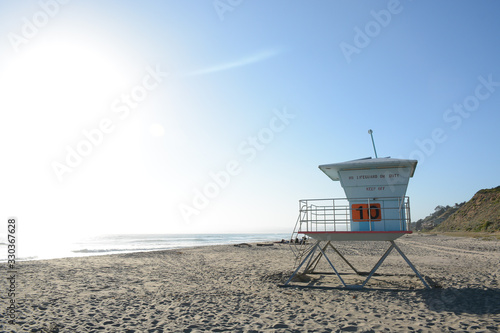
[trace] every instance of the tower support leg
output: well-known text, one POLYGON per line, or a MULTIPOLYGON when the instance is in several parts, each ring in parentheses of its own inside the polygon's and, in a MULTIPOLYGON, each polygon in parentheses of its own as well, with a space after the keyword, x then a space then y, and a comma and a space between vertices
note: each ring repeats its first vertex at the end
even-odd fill
POLYGON ((400 248, 396 245, 394 241, 389 241, 393 244, 392 245, 399 253, 407 263, 412 269, 422 282, 427 289, 431 289, 431 288, 423 278, 418 271, 410 261, 404 254, 400 248))
POLYGON ((328 242, 328 243, 330 246, 346 263, 355 273, 359 275, 359 273, 349 261, 330 243, 332 242, 328 242))
POLYGON ((317 242, 314 246, 309 252, 304 259, 299 265, 297 268, 288 280, 286 281, 285 286, 289 284, 289 283, 295 276, 303 265, 314 253, 319 246, 320 242, 321 241, 317 241, 317 242))
POLYGON ((347 287, 345 283, 336 269, 329 259, 326 255, 324 251, 319 247, 318 247, 321 252, 325 258, 328 262, 331 267, 332 268, 339 279, 344 287, 347 287))
POLYGON ((394 243, 392 242, 391 246, 390 246, 372 269, 367 277, 361 286, 361 288, 363 288, 376 271, 387 257, 391 252, 394 247, 394 243))
POLYGON ((356 274, 361 275, 348 260, 328 241, 324 247, 320 246, 321 242, 318 240, 305 257, 284 285, 287 286, 296 275, 304 264, 307 263, 304 273, 312 273, 316 267, 321 258, 324 257, 339 279, 344 288, 360 289, 364 287, 379 268, 392 251, 394 248, 398 252, 422 282, 427 289, 431 289, 431 288, 411 262, 393 240, 389 241, 390 246, 370 271, 364 282, 360 285, 346 285, 344 281, 339 273, 328 257, 325 252, 328 247, 330 247, 353 269, 356 274), (319 252, 315 258, 314 255, 318 249, 319 252))
POLYGON ((326 245, 323 247, 323 251, 322 252, 320 251, 316 257, 312 260, 311 259, 304 271, 304 273, 313 273, 315 269, 327 247, 330 242, 329 240, 326 245))

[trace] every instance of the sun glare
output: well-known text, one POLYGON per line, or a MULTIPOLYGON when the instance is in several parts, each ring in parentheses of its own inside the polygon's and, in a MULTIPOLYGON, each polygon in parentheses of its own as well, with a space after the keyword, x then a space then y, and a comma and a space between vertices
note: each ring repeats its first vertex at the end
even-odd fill
POLYGON ((0 90, 3 96, 0 102, 0 108, 5 111, 2 115, 2 121, 6 124, 4 136, 17 139, 17 151, 8 151, 13 154, 23 150, 21 163, 31 170, 29 174, 45 172, 40 166, 50 164, 51 159, 58 158, 65 152, 65 146, 78 139, 84 129, 93 126, 101 119, 110 114, 110 107, 112 100, 130 84, 130 71, 116 54, 112 54, 105 48, 100 48, 98 43, 78 41, 71 41, 65 36, 53 37, 34 41, 13 57, 3 69, 0 79, 0 90))
POLYGON ((124 80, 123 73, 119 71, 111 56, 106 55, 94 47, 89 47, 89 45, 59 41, 45 41, 30 46, 26 49, 11 62, 6 72, 9 87, 11 104, 9 108, 23 112, 42 112, 47 116, 84 110, 86 114, 96 112, 101 105, 111 98, 110 93, 122 85, 124 80))
POLYGON ((163 126, 161 124, 157 123, 153 123, 152 125, 151 123, 149 130, 151 135, 155 137, 162 137, 165 135, 165 131, 163 126))

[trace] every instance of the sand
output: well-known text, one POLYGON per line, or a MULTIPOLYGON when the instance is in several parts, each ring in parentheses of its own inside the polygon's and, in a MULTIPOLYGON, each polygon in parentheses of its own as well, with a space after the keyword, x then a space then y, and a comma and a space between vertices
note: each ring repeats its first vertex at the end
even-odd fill
MULTIPOLYGON (((364 291, 354 290, 283 287, 278 286, 290 276, 294 267, 294 259, 288 245, 275 244, 271 246, 213 246, 179 250, 25 262, 18 264, 19 273, 16 300, 19 305, 15 326, 6 324, 5 314, 7 281, 3 277, 0 282, 1 298, 0 331, 13 332, 258 332, 342 332, 437 332, 448 331, 497 332, 500 325, 500 241, 443 236, 409 235, 396 241, 417 268, 437 288, 426 290, 400 256, 393 252, 379 270, 388 276, 375 276, 364 291)), ((369 270, 388 246, 384 243, 337 243, 338 247, 359 269, 369 270)), ((293 285, 332 286, 340 285, 333 275, 303 276, 305 282, 295 281, 293 285)), ((351 273, 332 251, 329 256, 343 273, 351 273)), ((356 282, 357 277, 353 274, 345 274, 346 278, 356 282)), ((4 264, 1 269, 2 277, 7 273, 4 264)))

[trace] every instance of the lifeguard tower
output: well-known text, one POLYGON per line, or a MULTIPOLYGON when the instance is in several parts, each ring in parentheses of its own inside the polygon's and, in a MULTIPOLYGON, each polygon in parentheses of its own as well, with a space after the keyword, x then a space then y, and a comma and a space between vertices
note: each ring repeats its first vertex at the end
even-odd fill
POLYGON ((313 243, 306 246, 297 247, 293 241, 292 249, 300 263, 284 286, 288 285, 305 264, 303 273, 312 274, 321 258, 325 258, 344 288, 363 288, 394 248, 397 251, 420 279, 426 288, 430 288, 415 267, 396 244, 394 240, 406 234, 410 234, 410 204, 406 192, 409 180, 413 175, 417 164, 416 160, 397 159, 389 158, 367 158, 339 163, 318 166, 332 181, 339 181, 345 192, 346 198, 334 199, 307 199, 299 201, 299 216, 291 240, 300 239, 305 235, 313 239, 313 243), (333 244, 342 241, 384 241, 390 243, 389 247, 369 273, 364 274, 359 272, 338 250, 333 244), (367 277, 361 285, 347 285, 336 268, 326 254, 328 248, 333 249, 340 257, 356 274, 367 277))

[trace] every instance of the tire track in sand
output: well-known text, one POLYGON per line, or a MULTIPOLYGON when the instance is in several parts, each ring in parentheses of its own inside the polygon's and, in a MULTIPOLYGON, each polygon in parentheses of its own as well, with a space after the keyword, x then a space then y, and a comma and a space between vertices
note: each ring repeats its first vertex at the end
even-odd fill
POLYGON ((437 251, 443 251, 452 254, 477 254, 487 256, 494 256, 498 257, 500 255, 497 253, 483 252, 479 251, 460 249, 461 248, 450 247, 435 245, 425 244, 425 245, 412 241, 408 241, 403 242, 411 246, 415 246, 421 248, 429 250, 429 249, 433 249, 437 251))

